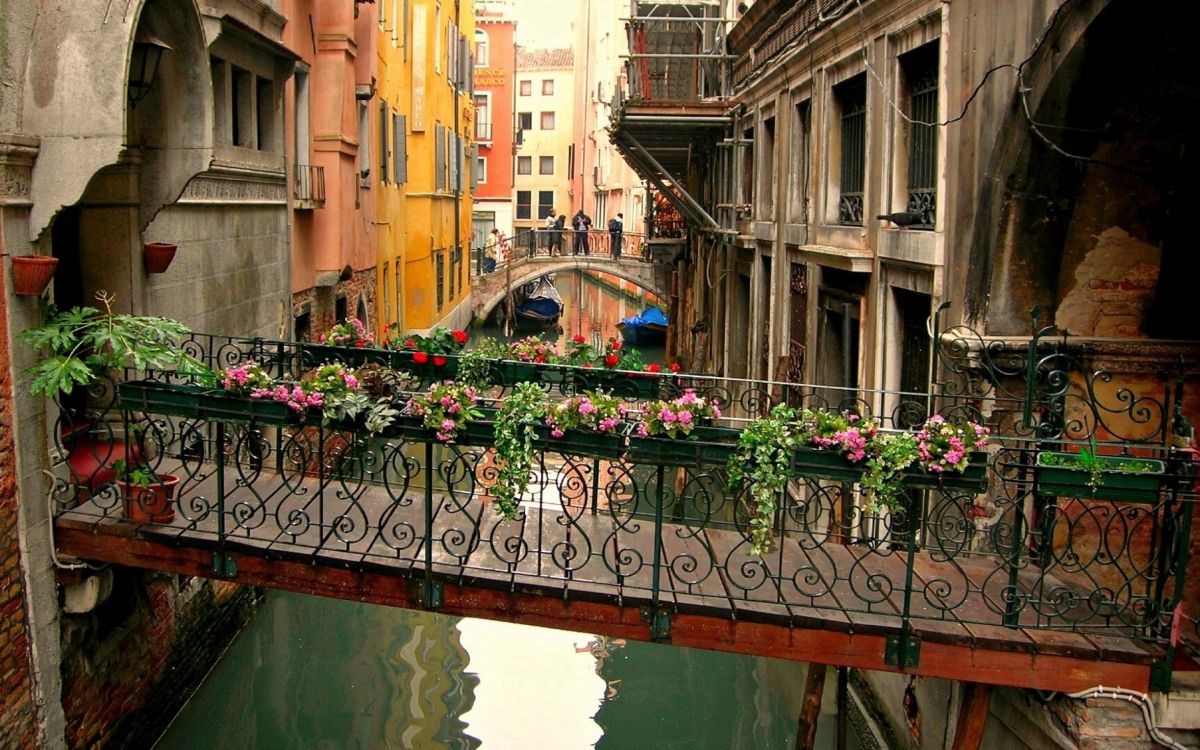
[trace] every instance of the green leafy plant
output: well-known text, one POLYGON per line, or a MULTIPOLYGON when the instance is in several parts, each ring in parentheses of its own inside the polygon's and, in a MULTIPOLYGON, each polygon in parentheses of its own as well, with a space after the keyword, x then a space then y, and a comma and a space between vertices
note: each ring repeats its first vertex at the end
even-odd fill
POLYGON ((484 338, 474 347, 465 351, 460 358, 456 378, 460 382, 471 385, 477 388, 483 388, 493 384, 495 376, 493 364, 496 360, 503 359, 508 353, 508 347, 495 339, 491 338, 484 338))
POLYGON ((1059 453, 1045 453, 1038 459, 1041 465, 1051 467, 1082 470, 1088 473, 1087 486, 1094 492, 1104 485, 1104 474, 1109 473, 1134 474, 1154 473, 1160 469, 1157 462, 1097 455, 1093 442, 1092 449, 1082 448, 1077 454, 1059 453))
POLYGON ((911 433, 878 433, 868 443, 866 467, 861 483, 866 495, 866 505, 868 512, 876 512, 882 507, 893 509, 900 507, 900 494, 904 473, 918 460, 919 454, 916 436, 911 433))
POLYGON ((421 418, 425 427, 435 431, 436 438, 442 443, 453 443, 461 429, 469 422, 482 417, 482 412, 477 408, 478 394, 472 386, 458 384, 451 381, 433 384, 425 394, 414 396, 407 401, 407 409, 410 414, 421 418))
POLYGON ((799 441, 793 422, 797 415, 795 410, 781 404, 774 407, 766 417, 749 423, 740 434, 737 448, 728 461, 728 488, 733 491, 745 482, 751 512, 749 519, 751 550, 761 556, 770 552, 774 544, 773 523, 779 499, 791 474, 792 454, 799 441))
POLYGON ((494 425, 494 444, 499 465, 495 484, 492 490, 497 511, 505 518, 511 520, 516 518, 520 499, 528 485, 534 457, 534 442, 537 436, 535 427, 544 421, 549 407, 548 395, 535 383, 520 383, 504 401, 497 413, 494 425))
POLYGON ((660 400, 648 404, 642 412, 641 419, 637 425, 636 434, 640 437, 663 435, 673 438, 689 437, 697 426, 721 418, 721 412, 716 399, 707 399, 697 396, 693 389, 686 389, 680 397, 670 400, 660 400))
POLYGON ((147 465, 142 464, 131 468, 124 459, 119 459, 113 463, 112 469, 117 480, 147 490, 151 484, 158 483, 161 479, 154 470, 147 465))
POLYGON ((162 317, 116 314, 112 312, 113 297, 102 291, 96 295, 103 308, 78 307, 63 311, 48 306, 45 325, 24 330, 17 337, 23 343, 46 352, 45 356, 27 371, 33 376, 30 391, 50 398, 68 394, 77 386, 86 386, 111 370, 127 366, 141 372, 148 369, 173 370, 183 377, 196 377, 208 384, 215 384, 215 374, 202 363, 189 355, 177 343, 192 332, 182 323, 162 317))

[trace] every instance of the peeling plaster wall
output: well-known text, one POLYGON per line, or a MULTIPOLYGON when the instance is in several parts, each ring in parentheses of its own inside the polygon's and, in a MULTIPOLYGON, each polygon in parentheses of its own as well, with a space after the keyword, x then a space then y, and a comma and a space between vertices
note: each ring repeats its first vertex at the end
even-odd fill
POLYGON ((1111 227, 1100 234, 1093 248, 1074 269, 1073 280, 1057 308, 1056 323, 1063 330, 1076 336, 1122 337, 1139 337, 1143 335, 1142 323, 1152 301, 1158 280, 1162 252, 1160 248, 1134 238, 1119 227, 1111 227))

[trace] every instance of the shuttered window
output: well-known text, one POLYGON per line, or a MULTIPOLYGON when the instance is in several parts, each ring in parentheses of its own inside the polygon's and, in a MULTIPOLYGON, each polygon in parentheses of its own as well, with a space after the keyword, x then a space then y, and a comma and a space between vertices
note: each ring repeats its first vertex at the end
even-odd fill
POLYGON ((459 180, 459 167, 460 163, 459 154, 461 150, 459 144, 459 135, 455 132, 447 130, 447 148, 449 156, 449 187, 452 192, 458 192, 461 188, 461 184, 459 180))
POLYGON ((380 180, 382 184, 388 182, 389 168, 388 140, 389 122, 389 109, 387 103, 381 100, 380 105, 380 124, 379 128, 380 146, 380 180))
POLYGON ((859 75, 836 87, 835 91, 840 111, 840 192, 838 212, 838 223, 861 226, 863 222, 863 202, 865 178, 866 116, 866 82, 864 73, 859 75))
POLYGON ((438 124, 435 128, 435 189, 439 191, 446 189, 446 149, 445 130, 442 125, 438 124))
POLYGON ((408 183, 407 167, 407 150, 406 117, 393 112, 393 147, 394 181, 398 184, 408 183))

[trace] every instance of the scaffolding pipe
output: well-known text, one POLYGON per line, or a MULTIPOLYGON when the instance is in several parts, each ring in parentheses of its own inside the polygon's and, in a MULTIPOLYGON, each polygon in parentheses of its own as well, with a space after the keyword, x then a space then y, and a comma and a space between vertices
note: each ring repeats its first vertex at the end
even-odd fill
POLYGON ((689 23, 694 22, 717 23, 735 23, 738 19, 680 16, 638 16, 617 19, 622 22, 672 22, 689 23))
POLYGON ((724 116, 691 116, 681 115, 677 116, 659 115, 627 115, 620 121, 627 122, 673 124, 714 124, 727 125, 731 123, 731 118, 724 116))
MULTIPOLYGON (((721 227, 702 206, 692 198, 684 188, 680 187, 676 195, 686 202, 690 208, 703 218, 708 227, 715 228, 721 227)), ((648 151, 635 141, 630 138, 626 138, 624 143, 649 163, 652 168, 662 175, 670 174, 648 151)))
POLYGON ((623 59, 637 59, 641 58, 654 59, 738 59, 737 55, 713 53, 632 53, 619 55, 623 59))

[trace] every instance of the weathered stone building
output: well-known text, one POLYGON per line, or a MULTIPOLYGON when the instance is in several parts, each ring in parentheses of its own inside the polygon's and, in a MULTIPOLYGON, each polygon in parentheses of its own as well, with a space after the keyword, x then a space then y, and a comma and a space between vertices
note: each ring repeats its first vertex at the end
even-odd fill
MULTIPOLYGON (((60 308, 90 303, 99 289, 113 294, 119 310, 177 318, 196 330, 276 337, 290 328, 288 184, 284 149, 283 90, 296 57, 281 44, 284 20, 278 1, 152 0, 50 3, 17 0, 0 4, 0 239, 4 254, 58 257, 51 297, 60 308), (143 243, 175 243, 178 253, 166 274, 143 270, 143 243), (140 60, 162 55, 153 79, 140 60)), ((26 370, 38 354, 12 342, 14 334, 43 320, 37 298, 14 296, 6 259, 0 316, 0 566, 0 662, 5 688, 0 693, 0 746, 95 746, 118 738, 135 745, 150 742, 242 617, 251 592, 196 580, 89 567, 53 558, 48 494, 53 481, 69 481, 59 405, 29 396, 26 370)))
MULTIPOLYGON (((932 379, 928 318, 944 302, 953 303, 942 319, 967 324, 989 341, 1030 334, 1032 308, 1065 335, 1083 368, 1113 374, 1097 397, 1113 410, 1100 438, 1164 443, 1167 417, 1135 413, 1132 404, 1161 404, 1164 384, 1179 381, 1181 410, 1194 423, 1200 414, 1200 340, 1188 322, 1184 234, 1195 181, 1187 179, 1196 148, 1183 112, 1200 92, 1191 74, 1198 52, 1188 35, 1197 11, 1174 5, 1166 17, 1128 0, 1069 0, 1055 3, 904 0, 760 0, 746 3, 635 3, 630 30, 633 58, 628 85, 613 119, 613 139, 626 157, 688 221, 687 248, 677 256, 670 347, 697 372, 855 389, 882 414, 892 407, 882 390, 926 393, 932 379)), ((916 686, 917 705, 959 700, 948 689, 916 686)), ((879 689, 902 727, 899 686, 879 689)), ((1185 609, 1195 609, 1200 568, 1192 562, 1185 609)), ((1019 700, 995 699, 993 717, 1016 716, 1019 700)), ((1059 721, 1063 738, 1083 730, 1059 721)), ((988 730, 998 733, 1012 722, 1001 717, 988 730)))

